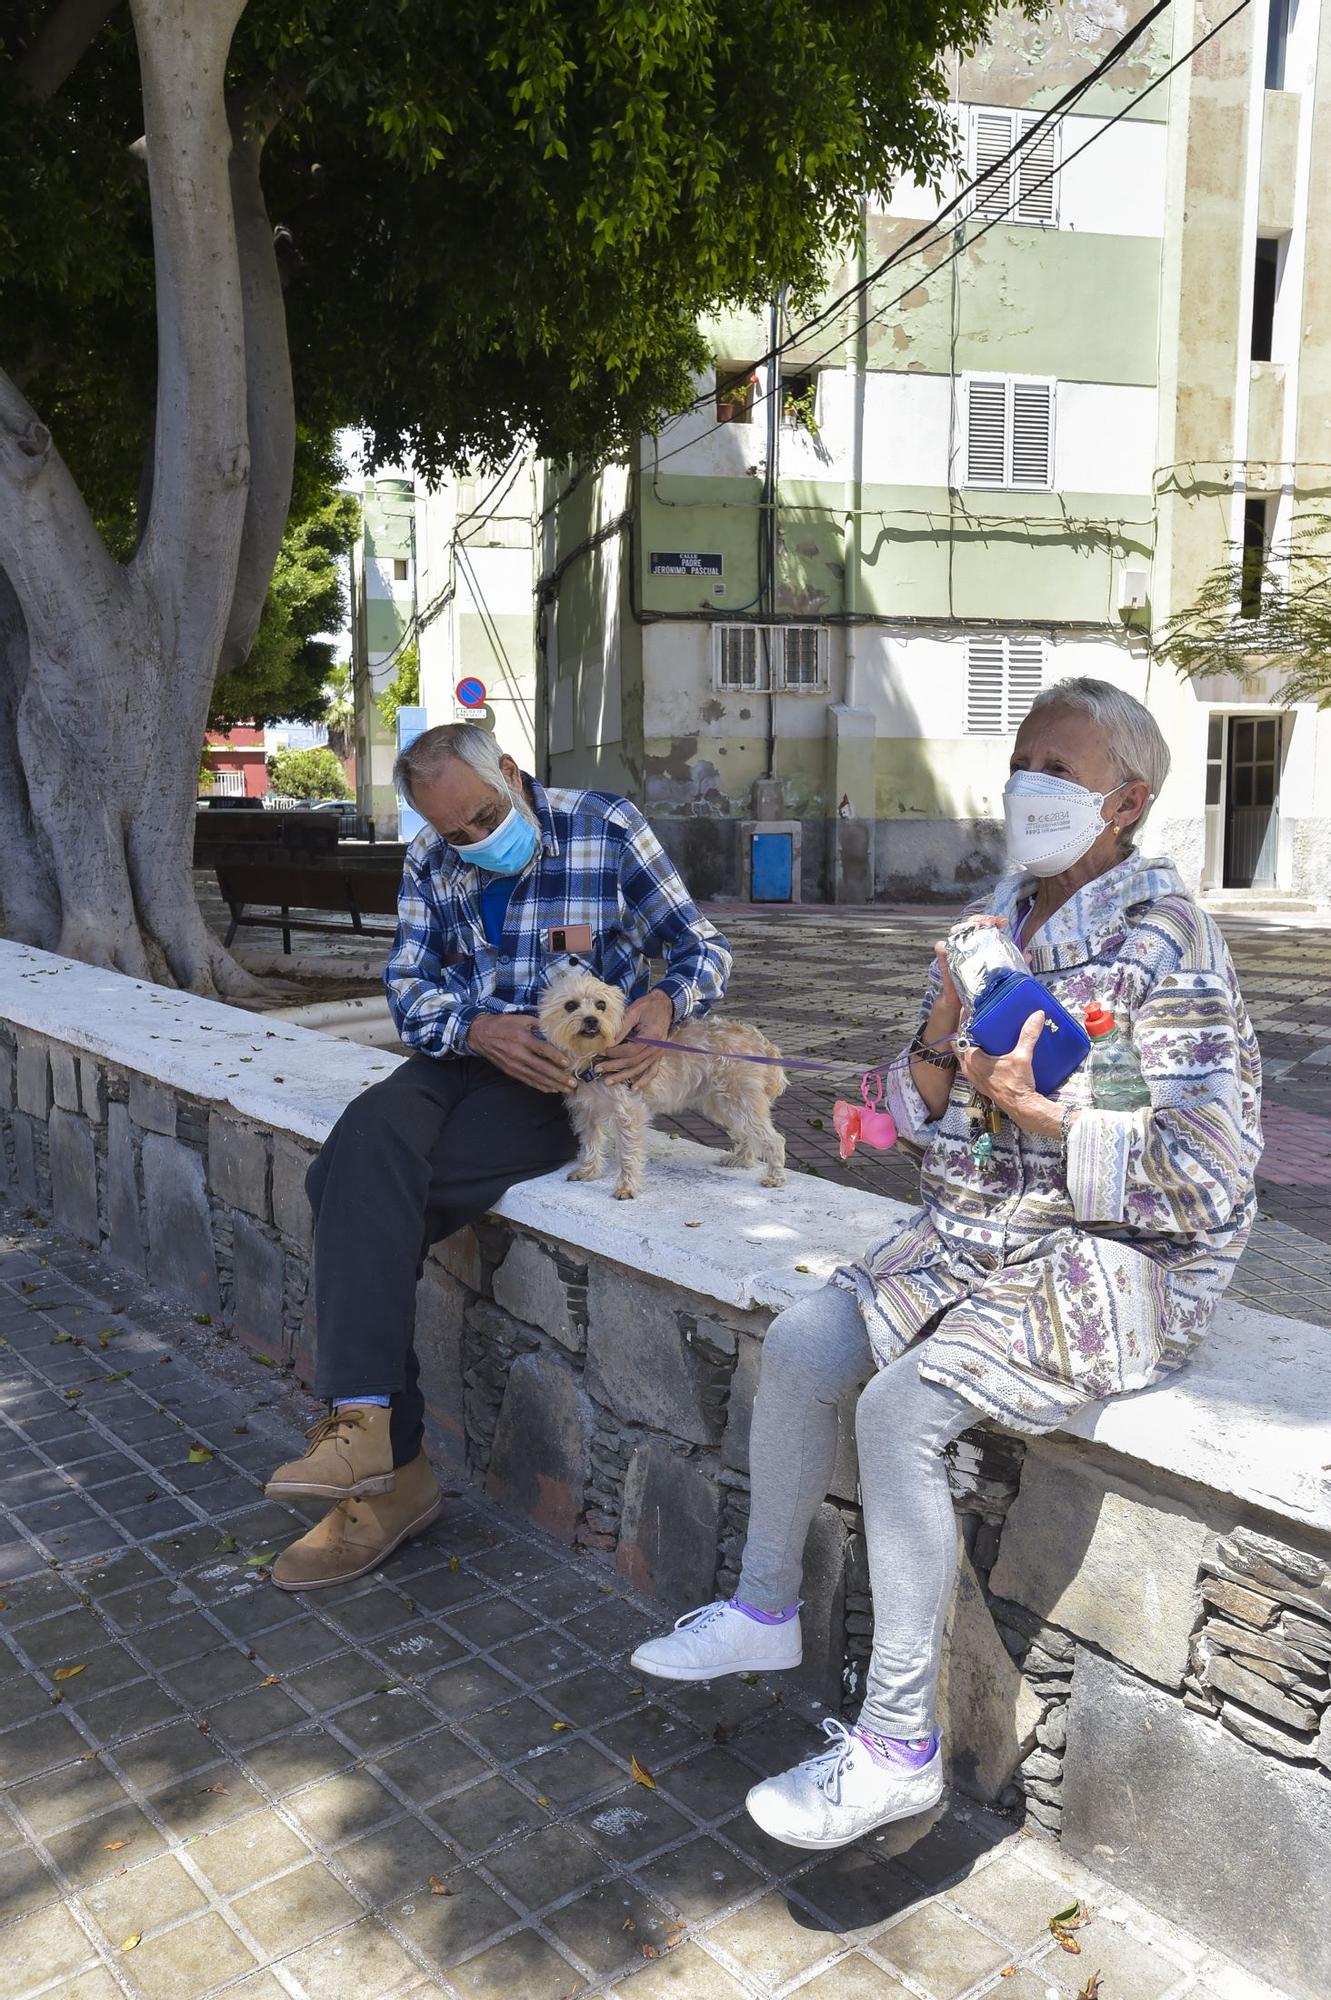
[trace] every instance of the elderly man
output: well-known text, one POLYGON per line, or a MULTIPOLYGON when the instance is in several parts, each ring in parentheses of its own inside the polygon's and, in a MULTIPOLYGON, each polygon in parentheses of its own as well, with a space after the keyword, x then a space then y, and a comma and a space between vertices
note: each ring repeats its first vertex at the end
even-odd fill
POLYGON ((399 923, 384 977, 394 1021, 412 1056, 346 1108, 311 1167, 306 1183, 316 1218, 313 1279, 318 1331, 317 1391, 331 1412, 312 1429, 307 1456, 277 1469, 265 1490, 271 1498, 317 1497, 334 1503, 321 1521, 277 1558, 272 1577, 285 1590, 345 1582, 368 1572, 439 1513, 440 1495, 423 1448, 424 1405, 412 1335, 416 1285, 430 1245, 480 1216, 513 1184, 557 1169, 577 1152, 562 1094, 572 1085, 566 1060, 540 1038, 534 1018, 548 962, 574 954, 630 996, 622 1042, 600 1074, 628 1086, 645 1080, 662 1060, 659 1049, 633 1046, 633 1035, 659 1041, 672 1024, 706 1012, 724 993, 732 959, 726 941, 700 913, 643 817, 631 803, 607 793, 541 787, 474 724, 431 728, 397 759, 393 782, 428 823, 407 850, 399 898, 399 923), (664 975, 651 986, 649 959, 664 959, 664 975))

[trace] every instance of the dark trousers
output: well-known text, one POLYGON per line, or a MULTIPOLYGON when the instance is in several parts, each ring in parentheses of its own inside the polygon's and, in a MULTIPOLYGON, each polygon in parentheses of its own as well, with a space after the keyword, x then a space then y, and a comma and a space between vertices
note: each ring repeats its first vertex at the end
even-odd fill
POLYGON ((545 1174, 574 1158, 577 1148, 562 1098, 536 1091, 475 1056, 441 1059, 415 1055, 347 1105, 311 1166, 305 1182, 315 1217, 313 1279, 317 1334, 316 1394, 330 1401, 365 1395, 390 1395, 393 1464, 408 1464, 422 1449, 425 1407, 414 1344, 415 1292, 430 1246, 478 1218, 513 1184, 545 1174))

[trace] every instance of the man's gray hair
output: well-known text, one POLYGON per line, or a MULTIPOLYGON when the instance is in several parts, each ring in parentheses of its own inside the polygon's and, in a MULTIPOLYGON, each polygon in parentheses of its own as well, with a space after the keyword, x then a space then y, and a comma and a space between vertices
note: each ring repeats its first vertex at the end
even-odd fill
POLYGON ((413 784, 432 779, 447 760, 456 759, 466 763, 502 795, 511 796, 511 791, 501 767, 502 750, 491 732, 473 723, 460 722, 435 726, 425 731, 397 756, 393 769, 392 780, 395 790, 411 804, 415 804, 413 784))
POLYGON ((1168 777, 1172 757, 1165 739, 1151 712, 1131 694, 1113 684, 1090 677, 1069 677, 1044 689, 1032 704, 1032 711, 1052 707, 1072 709, 1089 715, 1100 725, 1122 781, 1141 779, 1148 784, 1151 796, 1139 817, 1126 832, 1134 840, 1168 777))

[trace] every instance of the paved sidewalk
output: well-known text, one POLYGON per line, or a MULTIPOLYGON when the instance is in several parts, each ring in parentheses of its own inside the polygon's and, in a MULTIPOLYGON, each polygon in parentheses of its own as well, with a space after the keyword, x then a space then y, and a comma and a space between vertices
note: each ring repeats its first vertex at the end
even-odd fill
POLYGON ((273 1589, 263 1562, 302 1522, 261 1499, 257 1482, 295 1443, 314 1406, 232 1344, 14 1211, 0 1209, 0 1889, 0 1997, 191 2000, 222 1992, 255 2000, 357 2000, 437 1992, 465 2000, 549 2000, 581 1993, 718 2000, 799 1993, 813 2000, 941 2000, 1000 1993, 1013 2000, 1069 2000, 1099 1970, 1099 2000, 1280 2000, 1265 1987, 1000 1817, 962 1805, 830 1857, 800 1854, 760 1836, 741 1808, 745 1787, 810 1746, 816 1712, 779 1688, 743 1680, 658 1694, 630 1677, 626 1653, 655 1621, 595 1555, 571 1556, 454 1487, 439 1525, 380 1575, 348 1588, 295 1598, 273 1589), (1073 1957, 1052 1941, 1047 1920, 1078 1898, 1093 1912, 1073 1957), (634 1757, 656 1782, 633 1781, 634 1757))

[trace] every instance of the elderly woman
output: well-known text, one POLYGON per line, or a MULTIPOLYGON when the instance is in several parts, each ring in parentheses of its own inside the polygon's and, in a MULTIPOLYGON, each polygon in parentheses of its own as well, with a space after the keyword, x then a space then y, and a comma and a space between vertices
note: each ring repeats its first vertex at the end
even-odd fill
POLYGON ((639 1671, 677 1681, 794 1667, 801 1659, 798 1597, 805 1537, 833 1472, 839 1403, 855 1395, 860 1484, 877 1623, 864 1703, 854 1728, 826 1719, 827 1745, 802 1764, 753 1788, 747 1808, 766 1833, 798 1847, 831 1848, 931 1806, 944 1788, 934 1703, 941 1639, 958 1557, 943 1447, 986 1416, 1022 1433, 1047 1432, 1088 1404, 1142 1388, 1182 1365, 1200 1341, 1252 1225, 1259 1149, 1260 1056, 1224 940, 1166 860, 1143 860, 1136 840, 1170 766, 1167 746, 1149 711, 1127 694, 1095 679, 1072 679, 1040 695, 1018 733, 1004 798, 1010 868, 983 909, 1010 928, 1032 971, 1070 1012, 1099 1003, 1134 1044, 1151 1102, 1135 1111, 1096 1106, 1085 1064, 1050 1098, 1036 1088, 1030 1059, 1044 1017, 1033 1014, 1010 1055, 950 1051, 963 1011, 939 945, 912 1044, 890 1073, 889 1101, 900 1131, 922 1147, 921 1212, 818 1292, 781 1313, 768 1331, 751 1431, 751 1517, 737 1596, 695 1611, 632 1656, 639 1671), (971 1112, 977 1091, 1001 1113, 990 1147, 977 1143, 971 1112))

